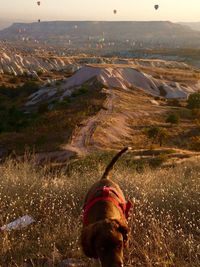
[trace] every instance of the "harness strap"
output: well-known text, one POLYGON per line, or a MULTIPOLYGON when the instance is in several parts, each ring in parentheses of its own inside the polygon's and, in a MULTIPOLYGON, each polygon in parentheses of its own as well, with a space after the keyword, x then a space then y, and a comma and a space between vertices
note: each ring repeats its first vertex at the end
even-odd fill
POLYGON ((87 202, 84 207, 93 200, 95 195, 99 192, 103 193, 102 194, 102 196, 106 197, 110 196, 110 193, 114 193, 116 196, 117 197, 120 199, 121 203, 124 203, 125 201, 125 199, 120 195, 118 193, 115 188, 106 186, 104 186, 99 188, 98 188, 94 191, 93 196, 90 197, 87 201, 87 202))
POLYGON ((94 205, 98 202, 103 201, 109 201, 113 203, 120 211, 121 215, 124 216, 124 213, 121 206, 119 205, 118 201, 111 197, 98 197, 96 198, 85 207, 83 215, 83 222, 86 226, 88 223, 88 215, 89 211, 92 207, 94 205))
POLYGON ((95 192, 96 194, 99 190, 100 191, 103 193, 102 196, 98 197, 91 197, 87 202, 84 207, 83 212, 83 221, 84 225, 87 225, 88 223, 88 214, 90 209, 98 202, 103 201, 107 201, 111 202, 117 207, 121 214, 121 216, 125 218, 126 219, 128 219, 129 215, 130 208, 132 207, 132 203, 129 201, 126 203, 125 199, 121 196, 118 193, 114 188, 106 186, 102 187, 104 188, 98 188, 95 192), (115 194, 120 200, 120 202, 115 198, 110 196, 110 194, 111 192, 115 194))

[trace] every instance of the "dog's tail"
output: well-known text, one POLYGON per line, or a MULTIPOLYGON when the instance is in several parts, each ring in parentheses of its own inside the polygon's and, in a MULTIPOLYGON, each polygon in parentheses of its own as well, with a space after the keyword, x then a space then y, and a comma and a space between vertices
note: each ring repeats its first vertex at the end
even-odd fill
POLYGON ((108 176, 110 172, 113 168, 114 165, 117 161, 126 151, 131 150, 133 149, 130 147, 126 147, 123 149, 115 155, 109 164, 106 168, 104 173, 101 179, 107 179, 108 176))

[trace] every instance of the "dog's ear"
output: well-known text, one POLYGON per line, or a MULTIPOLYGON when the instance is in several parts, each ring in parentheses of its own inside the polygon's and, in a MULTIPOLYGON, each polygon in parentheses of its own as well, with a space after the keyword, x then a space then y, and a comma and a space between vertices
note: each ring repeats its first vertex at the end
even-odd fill
POLYGON ((98 257, 97 253, 96 252, 95 240, 98 232, 98 225, 96 224, 91 224, 83 229, 81 236, 81 242, 84 254, 88 257, 97 259, 98 257))
POLYGON ((128 226, 124 224, 120 224, 118 228, 118 231, 122 234, 123 238, 124 246, 125 248, 127 246, 129 237, 128 230, 128 226))

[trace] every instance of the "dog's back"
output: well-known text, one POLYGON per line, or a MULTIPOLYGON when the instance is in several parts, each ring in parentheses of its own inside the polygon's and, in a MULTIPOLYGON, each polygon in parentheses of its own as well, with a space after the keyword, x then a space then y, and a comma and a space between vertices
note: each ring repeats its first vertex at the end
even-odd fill
MULTIPOLYGON (((109 178, 109 174, 113 168, 114 164, 118 161, 117 160, 127 151, 131 149, 128 147, 126 147, 116 154, 106 168, 104 173, 99 181, 94 184, 90 189, 86 196, 84 204, 84 206, 93 199, 100 197, 103 193, 105 196, 105 192, 102 190, 106 188, 109 189, 113 189, 106 193, 113 196, 110 197, 116 198, 116 200, 120 203, 125 203, 125 198, 123 193, 118 184, 113 181, 109 178)), ((91 222, 93 223, 96 220, 101 219, 104 217, 108 218, 109 217, 116 217, 118 220, 121 215, 119 211, 119 208, 114 205, 113 204, 111 200, 111 202, 107 201, 101 202, 103 201, 100 201, 91 207, 90 211, 88 215, 88 223, 91 222), (100 207, 102 207, 101 212, 100 211, 100 207)))
POLYGON ((127 204, 123 193, 118 184, 109 179, 108 176, 114 165, 121 155, 126 152, 129 148, 124 148, 115 156, 107 167, 101 179, 92 186, 87 194, 84 205, 83 222, 83 227, 81 239, 83 250, 86 255, 91 258, 100 258, 103 267, 119 267, 123 266, 123 249, 126 245, 128 240, 127 211, 127 204), (119 245, 123 243, 119 250, 119 245), (105 251, 103 252, 103 247, 105 251))

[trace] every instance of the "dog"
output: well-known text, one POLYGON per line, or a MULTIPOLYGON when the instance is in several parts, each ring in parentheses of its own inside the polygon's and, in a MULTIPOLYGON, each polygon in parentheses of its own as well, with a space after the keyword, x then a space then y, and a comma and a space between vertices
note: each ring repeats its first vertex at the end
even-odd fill
POLYGON ((91 187, 86 196, 83 208, 83 226, 81 234, 81 243, 84 254, 88 257, 100 260, 102 267, 123 267, 123 252, 127 245, 129 237, 128 225, 127 220, 129 211, 132 205, 130 201, 126 202, 124 195, 118 184, 109 179, 108 176, 113 167, 116 162, 125 152, 132 148, 127 147, 123 149, 115 156, 107 167, 101 179, 91 187))

